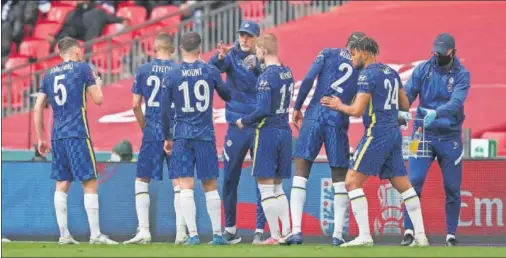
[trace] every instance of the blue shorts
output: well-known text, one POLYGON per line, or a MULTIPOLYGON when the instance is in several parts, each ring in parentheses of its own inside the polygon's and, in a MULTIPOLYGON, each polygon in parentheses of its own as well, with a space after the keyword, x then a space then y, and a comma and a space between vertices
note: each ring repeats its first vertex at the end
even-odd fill
POLYGON ((218 178, 219 172, 218 159, 215 141, 206 141, 190 139, 176 139, 173 143, 171 166, 178 178, 189 177, 194 177, 196 168, 196 174, 198 179, 204 181, 218 178))
POLYGON ((395 177, 406 176, 407 174, 402 153, 402 133, 396 130, 379 136, 363 136, 353 158, 350 163, 349 169, 359 172, 368 176, 374 176, 378 175, 382 179, 387 179, 395 177))
POLYGON ((256 130, 254 152, 254 157, 252 173, 253 177, 264 178, 287 179, 291 178, 292 148, 292 133, 290 130, 273 128, 262 128, 256 130))
POLYGON ((301 127, 298 139, 296 143, 294 157, 301 158, 313 162, 321 150, 323 142, 325 145, 326 152, 330 167, 347 168, 350 160, 348 135, 346 129, 339 126, 333 126, 314 120, 306 120, 301 127))
POLYGON ((97 178, 97 172, 95 159, 95 155, 91 141, 89 138, 65 138, 51 141, 52 161, 52 170, 50 178, 59 181, 84 181, 97 178))
POLYGON ((136 177, 139 178, 149 178, 160 181, 163 180, 163 172, 164 162, 166 162, 169 173, 169 179, 174 179, 178 177, 171 168, 170 163, 171 158, 164 151, 164 141, 148 141, 142 143, 138 158, 137 164, 136 177))

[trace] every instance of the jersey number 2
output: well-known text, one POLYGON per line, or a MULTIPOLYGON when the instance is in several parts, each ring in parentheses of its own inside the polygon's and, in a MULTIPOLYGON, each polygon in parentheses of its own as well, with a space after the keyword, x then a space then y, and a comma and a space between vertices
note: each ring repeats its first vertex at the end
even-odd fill
POLYGON ((396 78, 395 80, 393 88, 390 80, 386 79, 384 81, 384 86, 388 91, 387 98, 384 105, 384 110, 391 110, 391 106, 395 104, 397 111, 399 108, 398 99, 399 83, 399 82, 396 78))
POLYGON ((153 91, 152 91, 147 103, 148 106, 151 107, 160 107, 160 105, 159 101, 155 101, 156 96, 160 88, 160 81, 159 77, 152 75, 148 77, 147 82, 147 86, 154 86, 153 91))
POLYGON ((351 65, 347 63, 342 63, 339 67, 338 69, 342 72, 345 72, 345 74, 333 83, 331 84, 331 88, 339 93, 342 93, 343 91, 342 87, 339 87, 348 80, 353 73, 353 69, 351 65))
POLYGON ((56 104, 60 106, 64 105, 67 99, 67 92, 65 86, 59 81, 65 79, 65 75, 63 74, 61 75, 59 75, 55 76, 54 81, 53 90, 54 88, 54 96, 56 104), (58 92, 62 92, 60 96, 56 95, 58 92))

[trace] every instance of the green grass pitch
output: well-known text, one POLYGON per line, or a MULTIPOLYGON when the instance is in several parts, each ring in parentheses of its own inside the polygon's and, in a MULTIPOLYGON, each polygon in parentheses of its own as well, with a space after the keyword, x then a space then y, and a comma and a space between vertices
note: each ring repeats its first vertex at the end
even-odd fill
POLYGON ((147 245, 126 245, 104 246, 83 244, 77 245, 59 245, 55 243, 2 243, 2 257, 506 257, 506 247, 434 247, 416 248, 393 246, 382 246, 355 248, 338 248, 326 245, 276 246, 255 246, 246 244, 230 246, 212 246, 208 245, 192 246, 176 246, 172 244, 159 243, 147 245))

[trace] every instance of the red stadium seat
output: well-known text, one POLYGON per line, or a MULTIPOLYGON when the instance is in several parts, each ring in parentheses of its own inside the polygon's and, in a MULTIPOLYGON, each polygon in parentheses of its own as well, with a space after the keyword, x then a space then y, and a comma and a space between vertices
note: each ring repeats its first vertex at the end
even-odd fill
POLYGON ((172 29, 160 23, 155 23, 153 24, 141 29, 139 38, 140 38, 141 47, 147 55, 152 56, 154 56, 153 42, 156 36, 156 31, 159 31, 172 32, 172 29))
POLYGON ((49 58, 36 63, 36 70, 39 71, 44 71, 40 74, 43 76, 44 76, 48 69, 54 67, 62 62, 62 59, 58 56, 54 56, 56 57, 49 58))
POLYGON ((28 56, 39 59, 40 58, 47 56, 49 53, 50 44, 45 40, 36 38, 27 38, 20 44, 19 53, 19 54, 28 56))
POLYGON ((36 25, 34 29, 33 36, 33 37, 45 39, 47 35, 50 35, 55 36, 61 28, 61 24, 57 22, 51 21, 45 21, 47 22, 42 22, 36 25))
POLYGON ((60 4, 75 6, 77 6, 79 3, 79 1, 65 0, 60 0, 58 1, 54 1, 60 4))
POLYGON ((249 20, 259 22, 264 20, 265 18, 265 5, 263 1, 239 1, 239 5, 242 13, 242 16, 243 20, 249 20))
POLYGON ((289 4, 294 5, 309 4, 312 2, 310 1, 288 1, 289 4))
POLYGON ((10 84, 11 86, 11 98, 12 108, 17 108, 21 107, 23 90, 24 87, 22 78, 13 74, 10 79, 10 82, 7 75, 3 73, 2 78, 2 107, 7 109, 8 105, 8 88, 10 84))
POLYGON ((128 5, 119 8, 116 14, 118 17, 122 17, 127 19, 129 20, 131 25, 134 26, 142 23, 146 21, 146 10, 144 7, 133 5, 128 5))
POLYGON ((12 42, 11 44, 10 51, 9 55, 14 55, 18 54, 18 51, 17 46, 15 42, 12 42))
MULTIPOLYGON (((114 37, 114 41, 121 43, 121 47, 123 51, 124 55, 130 52, 131 48, 131 43, 130 43, 133 38, 133 30, 132 32, 126 33, 121 34, 114 37)), ((116 24, 108 24, 110 25, 106 25, 103 31, 102 35, 105 36, 114 34, 120 31, 117 28, 116 24)))
POLYGON ((47 15, 47 21, 52 21, 56 22, 63 23, 68 13, 75 9, 75 7, 71 5, 66 5, 58 4, 54 3, 51 7, 47 15))
POLYGON ((135 5, 135 1, 133 0, 128 0, 126 1, 122 1, 119 3, 118 4, 117 8, 121 8, 125 6, 130 6, 135 5))
MULTIPOLYGON (((151 13, 151 20, 154 20, 170 14, 175 14, 179 12, 179 7, 171 5, 167 5, 169 6, 160 6, 153 8, 152 12, 151 13)), ((165 26, 171 26, 171 33, 175 34, 176 33, 178 29, 178 25, 181 23, 181 19, 180 15, 176 15, 162 20, 161 19, 160 23, 165 26)))
POLYGON ((108 42, 106 41, 97 43, 92 46, 92 51, 91 62, 96 66, 99 73, 106 73, 110 72, 110 74, 117 74, 122 72, 122 63, 123 49, 113 46, 121 43, 112 39, 112 49, 108 49, 108 42), (108 65, 108 57, 109 53, 111 57, 111 66, 109 72, 108 65))
MULTIPOLYGON (((22 65, 30 63, 29 62, 29 58, 28 56, 20 55, 12 55, 14 56, 9 56, 5 64, 5 69, 7 70, 18 67, 22 65)), ((32 68, 34 68, 32 64, 28 66, 24 66, 23 68, 19 68, 12 71, 13 73, 14 74, 23 78, 23 84, 26 85, 30 85, 31 81, 31 77, 33 71, 32 68)))

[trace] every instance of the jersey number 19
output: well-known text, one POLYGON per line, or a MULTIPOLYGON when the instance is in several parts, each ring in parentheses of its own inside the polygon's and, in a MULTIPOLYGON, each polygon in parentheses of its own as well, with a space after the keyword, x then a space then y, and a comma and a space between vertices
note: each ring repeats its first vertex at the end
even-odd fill
MULTIPOLYGON (((195 105, 196 109, 200 112, 206 112, 209 107, 210 93, 209 84, 204 80, 198 80, 195 84, 193 88, 194 95, 197 100, 195 105)), ((184 106, 181 111, 187 113, 190 112, 195 112, 195 108, 191 106, 189 85, 187 81, 184 81, 178 88, 179 91, 183 91, 184 99, 184 106)))

